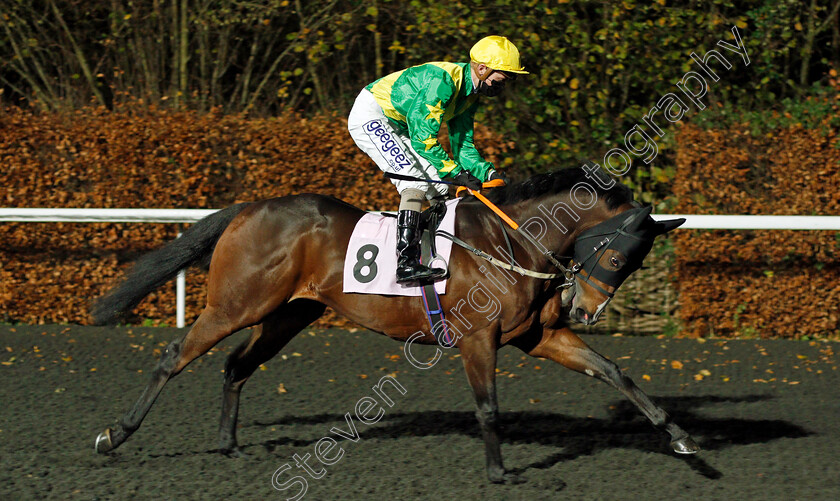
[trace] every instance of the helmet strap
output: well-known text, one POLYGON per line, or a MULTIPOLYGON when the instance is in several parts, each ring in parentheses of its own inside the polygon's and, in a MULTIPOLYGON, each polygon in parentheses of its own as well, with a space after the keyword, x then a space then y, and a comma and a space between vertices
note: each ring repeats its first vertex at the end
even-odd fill
POLYGON ((484 63, 479 63, 473 62, 474 66, 474 70, 480 82, 481 82, 485 81, 494 70, 488 66, 484 65, 487 69, 483 75, 479 74, 478 70, 478 66, 484 63))

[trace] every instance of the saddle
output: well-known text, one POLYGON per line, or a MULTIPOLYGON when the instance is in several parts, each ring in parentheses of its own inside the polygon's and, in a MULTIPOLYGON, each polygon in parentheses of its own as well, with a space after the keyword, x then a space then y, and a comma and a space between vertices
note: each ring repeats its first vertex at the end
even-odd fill
MULTIPOLYGON (((420 247, 421 251, 420 262, 428 266, 435 260, 443 261, 443 267, 448 271, 444 277, 448 277, 449 273, 448 263, 441 257, 436 254, 435 235, 447 211, 446 203, 433 203, 430 208, 422 212, 420 216, 419 231, 421 235, 420 247)), ((448 329, 439 296, 432 280, 420 281, 422 297, 432 333, 436 339, 444 341, 444 346, 450 345, 453 341, 448 329)), ((390 213, 389 216, 396 217, 390 213)))
MULTIPOLYGON (((345 253, 343 293, 377 294, 403 296, 422 296, 422 291, 419 283, 400 284, 396 283, 396 273, 398 254, 394 252, 397 236, 396 214, 380 213, 367 213, 356 223, 345 253)), ((418 237, 428 236, 421 238, 421 248, 428 247, 428 254, 420 256, 423 263, 429 263, 434 256, 439 256, 434 263, 436 267, 444 268, 449 258, 453 243, 443 235, 454 232, 454 219, 455 211, 451 209, 458 204, 459 200, 450 200, 438 207, 431 208, 421 213, 422 231, 418 223, 418 237), (436 235, 434 245, 430 242, 432 234, 436 235)), ((447 280, 438 278, 434 285, 439 294, 445 294, 447 280)))

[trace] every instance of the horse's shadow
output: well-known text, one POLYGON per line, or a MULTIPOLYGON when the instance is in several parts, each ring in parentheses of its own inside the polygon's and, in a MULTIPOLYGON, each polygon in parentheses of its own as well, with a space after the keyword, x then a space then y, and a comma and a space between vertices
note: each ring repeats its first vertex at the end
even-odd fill
MULTIPOLYGON (((623 400, 609 404, 609 416, 604 419, 579 417, 550 412, 525 411, 500 413, 500 432, 502 443, 513 444, 536 444, 555 447, 562 450, 540 460, 512 470, 516 474, 531 469, 547 469, 559 463, 611 449, 635 449, 642 452, 663 453, 670 451, 667 434, 656 431, 629 401, 623 400)), ((675 422, 690 433, 704 450, 720 450, 734 446, 769 442, 782 438, 802 438, 814 433, 784 420, 729 418, 711 418, 699 416, 695 409, 706 405, 730 403, 739 404, 761 401, 772 397, 761 395, 736 397, 657 397, 656 402, 672 416, 675 422)), ((369 428, 356 424, 361 439, 389 439, 424 436, 463 435, 481 440, 479 425, 473 412, 455 411, 425 411, 402 413, 387 413, 381 421, 369 428)), ((322 425, 347 429, 345 416, 337 414, 320 414, 305 416, 287 416, 271 422, 254 422, 256 427, 322 425)), ((322 438, 323 433, 312 439, 279 438, 253 445, 261 445, 271 452, 282 446, 309 447, 322 438)), ((716 479, 724 476, 698 456, 682 456, 692 469, 707 478, 716 479)))

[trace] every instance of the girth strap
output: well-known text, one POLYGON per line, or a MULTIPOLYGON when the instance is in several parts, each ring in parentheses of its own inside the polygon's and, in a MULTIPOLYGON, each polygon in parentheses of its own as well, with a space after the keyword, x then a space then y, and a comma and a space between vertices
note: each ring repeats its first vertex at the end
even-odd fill
MULTIPOLYGON (((432 333, 440 344, 441 335, 446 347, 452 344, 452 340, 445 319, 444 312, 434 285, 434 281, 420 281, 422 295, 432 333)), ((421 239, 421 263, 430 267, 435 256, 434 245, 434 232, 427 228, 423 231, 421 239)), ((443 233, 439 229, 438 234, 443 233)))

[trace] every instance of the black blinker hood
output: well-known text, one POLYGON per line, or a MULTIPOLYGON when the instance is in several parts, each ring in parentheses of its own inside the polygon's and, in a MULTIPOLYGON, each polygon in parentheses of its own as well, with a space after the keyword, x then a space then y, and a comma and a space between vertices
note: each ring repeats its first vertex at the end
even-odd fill
POLYGON ((652 225, 647 224, 650 217, 651 207, 631 209, 602 222, 581 234, 575 241, 574 250, 574 261, 580 264, 590 277, 594 278, 609 286, 617 288, 632 273, 641 267, 643 260, 652 248, 654 238, 658 233, 652 225), (602 267, 598 261, 607 249, 619 252, 626 258, 626 263, 619 270, 609 270, 602 267))

